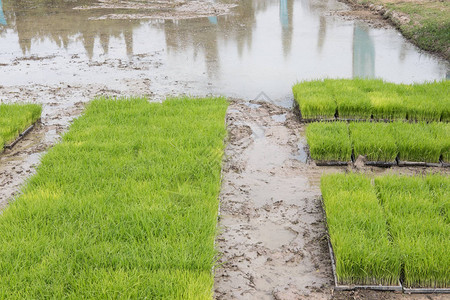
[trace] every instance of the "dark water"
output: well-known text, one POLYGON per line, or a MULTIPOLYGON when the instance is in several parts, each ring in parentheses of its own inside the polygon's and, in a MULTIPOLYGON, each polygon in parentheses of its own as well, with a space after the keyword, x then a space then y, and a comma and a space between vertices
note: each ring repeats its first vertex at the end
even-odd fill
POLYGON ((156 95, 185 93, 197 95, 216 94, 253 99, 259 96, 279 101, 290 97, 292 84, 299 80, 325 78, 379 77, 393 82, 419 82, 444 79, 449 68, 447 62, 420 51, 391 28, 375 28, 359 20, 346 20, 332 12, 349 9, 344 5, 333 0, 283 0, 239 1, 232 15, 182 20, 91 20, 112 13, 128 14, 136 11, 102 9, 90 10, 72 10, 76 6, 91 4, 96 1, 70 1, 0 0, 3 6, 0 12, 0 85, 7 87, 37 84, 48 85, 78 85, 82 89, 84 85, 98 84, 129 94, 140 93, 142 89, 133 88, 134 81, 149 80, 148 90, 156 95))

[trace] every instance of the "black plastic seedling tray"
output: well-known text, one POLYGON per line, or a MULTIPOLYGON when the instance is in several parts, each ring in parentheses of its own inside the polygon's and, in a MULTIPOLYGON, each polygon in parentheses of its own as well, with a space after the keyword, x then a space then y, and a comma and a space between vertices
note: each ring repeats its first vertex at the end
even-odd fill
POLYGON ((19 135, 14 141, 9 144, 5 145, 4 148, 7 149, 11 149, 22 139, 29 133, 40 120, 38 120, 33 124, 31 125, 27 128, 21 133, 19 135))

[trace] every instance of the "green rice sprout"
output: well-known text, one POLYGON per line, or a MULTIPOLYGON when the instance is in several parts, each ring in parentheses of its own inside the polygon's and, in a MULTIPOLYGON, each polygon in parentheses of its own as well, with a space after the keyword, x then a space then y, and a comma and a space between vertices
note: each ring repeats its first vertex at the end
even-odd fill
POLYGON ((61 143, 55 146, 44 156, 35 176, 30 179, 20 195, 0 216, 0 298, 17 299, 104 299, 109 298, 132 299, 212 299, 214 276, 212 271, 217 253, 214 244, 217 231, 218 197, 221 184, 221 167, 226 131, 224 120, 228 104, 224 98, 191 99, 187 98, 169 99, 161 103, 149 103, 145 98, 98 99, 91 102, 82 116, 74 121, 61 143))
MULTIPOLYGON (((375 182, 376 189, 383 206, 394 245, 399 249, 404 270, 404 286, 411 287, 444 288, 450 285, 449 271, 450 267, 450 255, 448 251, 450 244, 450 226, 442 212, 442 199, 437 195, 442 195, 443 186, 436 183, 444 178, 438 179, 439 175, 432 175, 425 178, 417 176, 415 177, 393 175, 376 178, 375 182)), ((448 176, 446 181, 448 183, 448 176)))
POLYGON ((24 131, 28 127, 34 123, 40 118, 42 109, 40 105, 34 104, 0 104, 0 153, 3 149, 4 145, 13 141, 18 137, 20 133, 24 131))
POLYGON ((429 124, 423 123, 415 123, 395 122, 390 124, 394 137, 396 141, 399 153, 399 159, 405 161, 438 163, 442 150, 442 145, 440 141, 433 133, 429 124))
POLYGON ((336 273, 339 284, 391 285, 398 285, 401 265, 398 253, 389 240, 387 226, 382 207, 377 198, 375 190, 369 178, 363 175, 355 174, 334 174, 321 176, 321 187, 327 219, 327 223, 336 261, 336 273))
POLYGON ((352 152, 351 144, 347 124, 344 122, 314 122, 316 123, 309 124, 306 131, 306 136, 309 147, 311 157, 316 160, 337 161, 350 161, 352 152))
POLYGON ((384 123, 367 123, 353 122, 349 124, 350 136, 355 157, 358 157, 359 155, 366 156, 369 161, 385 161, 390 162, 394 161, 398 153, 396 142, 394 138, 390 124, 384 123))

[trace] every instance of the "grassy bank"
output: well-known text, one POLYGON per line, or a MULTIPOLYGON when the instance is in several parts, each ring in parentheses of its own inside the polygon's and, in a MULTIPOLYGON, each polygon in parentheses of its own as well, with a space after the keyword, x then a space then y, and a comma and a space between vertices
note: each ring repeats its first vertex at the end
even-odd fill
POLYGON ((448 60, 450 60, 450 3, 447 1, 439 1, 435 0, 427 1, 423 1, 415 0, 411 1, 389 0, 345 0, 353 4, 360 4, 378 11, 378 12, 391 20, 394 24, 402 33, 406 37, 421 48, 425 50, 438 53, 448 60))
POLYGON ((449 251, 450 243, 449 209, 450 185, 449 177, 444 175, 429 175, 421 177, 414 177, 393 175, 374 178, 374 185, 368 176, 356 174, 335 174, 322 176, 321 186, 330 237, 336 260, 336 271, 339 283, 352 284, 395 284, 401 279, 405 287, 424 287, 437 288, 450 287, 449 269, 450 255, 449 251))
POLYGON ((337 119, 380 120, 393 120, 426 121, 437 121, 450 122, 450 96, 448 92, 450 88, 450 81, 445 81, 412 85, 388 83, 381 80, 347 79, 325 79, 298 83, 293 86, 294 97, 299 107, 303 119, 335 119, 336 114, 337 119))
POLYGON ((0 104, 0 153, 3 149, 4 145, 13 141, 18 137, 20 133, 28 127, 39 119, 41 115, 41 106, 34 104, 0 104))
POLYGON ((83 116, 76 120, 60 143, 50 150, 20 196, 4 211, 0 217, 0 298, 17 299, 39 299, 43 298, 66 299, 208 299, 212 298, 213 273, 216 251, 214 246, 218 209, 218 197, 221 180, 221 163, 226 133, 224 121, 228 103, 222 98, 206 99, 173 99, 160 103, 149 103, 144 99, 96 100, 89 104, 83 116))

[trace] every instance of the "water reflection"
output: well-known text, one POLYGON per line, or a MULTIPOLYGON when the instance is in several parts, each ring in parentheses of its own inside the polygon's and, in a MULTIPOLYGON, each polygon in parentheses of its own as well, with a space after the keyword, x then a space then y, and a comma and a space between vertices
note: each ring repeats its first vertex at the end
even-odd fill
POLYGON ((2 1, 0 0, 0 23, 1 25, 5 25, 7 24, 6 21, 4 14, 3 9, 2 1))
MULTIPOLYGON (((59 56, 62 66, 71 65, 74 54, 88 66, 92 63, 115 59, 136 63, 141 55, 162 49, 161 63, 157 71, 151 64, 139 69, 149 71, 144 75, 148 77, 157 72, 168 78, 167 84, 178 81, 189 82, 194 93, 216 93, 252 99, 263 90, 271 99, 283 99, 290 94, 290 87, 294 81, 327 77, 379 77, 396 82, 408 82, 441 79, 446 77, 448 63, 426 54, 421 53, 392 30, 371 28, 353 20, 344 20, 332 15, 330 11, 347 9, 345 5, 334 0, 241 0, 232 15, 180 20, 94 20, 106 14, 116 13, 127 14, 127 10, 72 10, 76 6, 92 4, 93 0, 64 1, 60 0, 0 0, 4 2, 0 16, 0 39, 0 64, 25 56, 59 56)), ((76 73, 80 66, 72 64, 71 74, 54 76, 56 82, 70 82, 87 74, 102 84, 111 84, 111 76, 101 74, 111 71, 100 70, 100 74, 91 75, 92 68, 85 68, 85 72, 76 73)), ((44 72, 59 68, 54 66, 45 67, 36 62, 37 67, 44 72)), ((11 66, 9 70, 16 74, 22 74, 19 69, 11 66)), ((143 75, 130 72, 125 76, 138 77, 143 75)), ((152 78, 153 86, 160 84, 152 78)), ((8 78, 11 85, 15 79, 8 78)), ((117 81, 123 80, 118 74, 117 81)))
POLYGON ((354 78, 375 78, 375 51, 374 44, 369 34, 369 29, 365 26, 363 27, 355 23, 353 30, 353 48, 352 73, 354 78))

